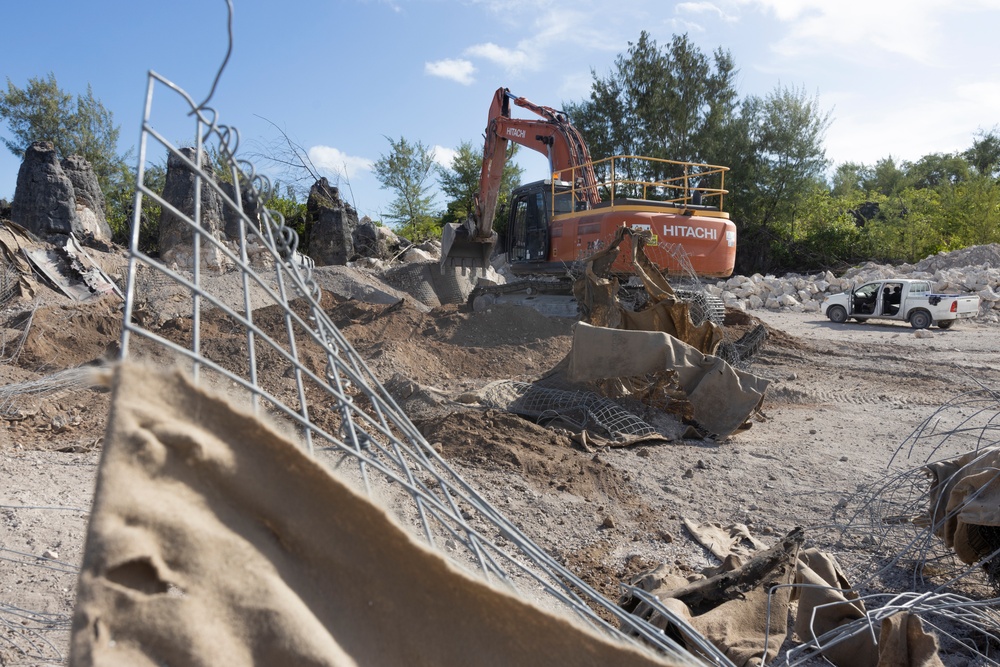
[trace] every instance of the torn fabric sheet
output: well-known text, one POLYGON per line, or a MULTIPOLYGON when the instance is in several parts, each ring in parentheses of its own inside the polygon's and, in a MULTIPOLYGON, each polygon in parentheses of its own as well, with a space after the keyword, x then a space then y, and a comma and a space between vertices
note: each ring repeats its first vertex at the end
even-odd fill
POLYGON ((609 378, 624 378, 668 371, 676 372, 679 386, 686 393, 694 411, 694 419, 709 432, 719 436, 726 436, 738 429, 761 403, 769 381, 746 372, 735 369, 720 358, 705 354, 666 333, 654 331, 632 331, 595 327, 582 322, 576 324, 566 377, 571 382, 581 382, 609 378))
POLYGON ((71 638, 71 665, 316 665, 675 665, 635 646, 615 643, 469 575, 415 540, 395 521, 270 426, 196 385, 180 372, 165 374, 124 364, 114 370, 114 393, 80 577, 71 638))

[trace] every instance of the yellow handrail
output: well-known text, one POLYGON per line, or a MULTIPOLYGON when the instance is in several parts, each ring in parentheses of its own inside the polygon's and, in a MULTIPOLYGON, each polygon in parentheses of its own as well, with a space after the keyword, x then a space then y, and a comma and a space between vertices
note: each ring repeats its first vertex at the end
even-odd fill
POLYGON ((725 172, 730 169, 724 166, 631 155, 618 155, 556 172, 552 176, 553 186, 552 211, 555 215, 555 186, 557 181, 569 181, 570 191, 558 193, 563 196, 571 193, 573 202, 582 202, 590 199, 586 190, 596 186, 584 186, 580 174, 589 166, 595 174, 606 169, 610 177, 610 181, 601 181, 595 185, 606 194, 606 199, 613 205, 620 189, 641 194, 641 199, 648 200, 655 197, 657 201, 676 204, 680 207, 710 203, 723 211, 724 195, 729 193, 725 188, 725 172), (632 171, 655 173, 656 169, 629 169, 628 161, 635 161, 640 168, 646 163, 656 163, 680 168, 681 174, 658 180, 637 180, 630 178, 619 178, 618 174, 623 171, 627 174, 632 171), (714 179, 718 181, 717 187, 712 183, 714 179))

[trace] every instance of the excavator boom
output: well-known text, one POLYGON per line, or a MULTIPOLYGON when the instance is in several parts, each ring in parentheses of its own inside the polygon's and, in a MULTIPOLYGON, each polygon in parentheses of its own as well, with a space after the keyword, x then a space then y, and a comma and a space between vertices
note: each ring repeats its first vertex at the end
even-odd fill
POLYGON ((565 114, 549 107, 537 105, 522 97, 514 96, 507 88, 499 88, 495 93, 490 109, 486 131, 479 191, 476 198, 474 210, 463 224, 452 223, 446 224, 442 234, 442 266, 485 268, 498 239, 493 226, 506 158, 508 140, 546 155, 550 161, 550 173, 575 172, 582 180, 578 197, 589 205, 598 204, 600 199, 588 149, 578 130, 570 124, 565 114), (513 119, 510 114, 511 102, 538 115, 542 120, 513 119))

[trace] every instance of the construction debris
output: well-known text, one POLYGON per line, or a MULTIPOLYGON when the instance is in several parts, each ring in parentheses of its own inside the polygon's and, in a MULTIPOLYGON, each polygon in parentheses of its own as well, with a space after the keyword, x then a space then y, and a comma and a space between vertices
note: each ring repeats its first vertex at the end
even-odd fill
POLYGON ((739 667, 768 664, 775 659, 788 631, 788 614, 794 615, 793 632, 800 642, 816 642, 821 655, 838 667, 942 667, 936 635, 926 632, 919 616, 904 610, 884 616, 878 633, 863 630, 877 627, 878 612, 868 612, 858 594, 851 588, 834 557, 817 550, 802 548, 805 533, 799 527, 771 547, 755 552, 747 559, 716 549, 715 554, 722 557, 722 568, 708 568, 702 577, 691 581, 678 575, 665 565, 635 577, 620 601, 623 608, 665 630, 684 637, 693 653, 699 650, 699 638, 686 636, 683 627, 675 627, 676 618, 686 620, 739 667), (857 630, 834 641, 819 643, 820 639, 852 626, 857 630))

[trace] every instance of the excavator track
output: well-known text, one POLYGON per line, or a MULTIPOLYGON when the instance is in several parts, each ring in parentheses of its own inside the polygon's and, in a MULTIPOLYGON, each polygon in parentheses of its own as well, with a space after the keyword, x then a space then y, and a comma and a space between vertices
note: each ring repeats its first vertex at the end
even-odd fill
MULTIPOLYGON (((484 311, 496 303, 512 303, 531 306, 543 305, 539 310, 545 314, 558 309, 558 316, 576 316, 578 312, 572 292, 572 281, 568 279, 545 280, 541 279, 528 279, 501 285, 478 285, 469 295, 468 304, 476 312, 484 311), (563 299, 562 304, 556 305, 556 299, 563 299)), ((694 325, 699 326, 707 319, 722 327, 725 315, 725 307, 723 301, 717 297, 700 290, 678 289, 676 295, 690 304, 690 316, 694 325)), ((645 290, 640 286, 621 285, 619 293, 620 302, 636 310, 641 309, 645 302, 645 290)))

